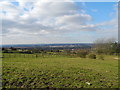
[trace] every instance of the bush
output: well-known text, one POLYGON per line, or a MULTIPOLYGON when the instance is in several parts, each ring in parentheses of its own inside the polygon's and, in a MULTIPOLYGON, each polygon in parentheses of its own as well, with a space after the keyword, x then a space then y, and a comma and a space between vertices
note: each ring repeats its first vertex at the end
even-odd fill
POLYGON ((96 59, 96 55, 94 54, 89 54, 87 57, 91 59, 96 59))
POLYGON ((99 55, 101 56, 98 56, 98 59, 104 60, 104 56, 103 55, 99 55))
POLYGON ((79 51, 78 53, 77 51, 77 56, 81 57, 82 58, 86 58, 86 55, 89 53, 85 51, 79 51))

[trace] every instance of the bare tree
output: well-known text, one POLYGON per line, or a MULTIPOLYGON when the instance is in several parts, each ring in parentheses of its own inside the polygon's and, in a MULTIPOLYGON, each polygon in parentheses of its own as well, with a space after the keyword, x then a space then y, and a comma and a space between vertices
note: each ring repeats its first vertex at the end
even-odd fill
MULTIPOLYGON (((96 51, 96 53, 101 54, 101 53, 110 54, 114 53, 114 48, 116 48, 114 47, 116 43, 116 39, 115 38, 108 38, 109 39, 101 38, 101 39, 98 39, 94 42, 94 50, 96 51)), ((117 47, 117 46, 116 47, 117 47)))

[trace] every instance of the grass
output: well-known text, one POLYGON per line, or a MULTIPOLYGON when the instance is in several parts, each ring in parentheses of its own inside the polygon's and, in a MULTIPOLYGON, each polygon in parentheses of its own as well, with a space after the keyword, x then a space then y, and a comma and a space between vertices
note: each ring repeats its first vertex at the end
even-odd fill
POLYGON ((105 56, 105 58, 104 60, 94 59, 83 58, 75 57, 71 58, 66 56, 60 56, 56 55, 52 56, 50 55, 44 56, 44 57, 40 55, 38 58, 34 57, 34 55, 27 55, 25 58, 23 54, 22 53, 20 57, 19 53, 14 56, 13 54, 7 55, 9 54, 4 54, 3 63, 3 88, 117 88, 118 86, 118 60, 115 60, 113 59, 117 56, 105 56))

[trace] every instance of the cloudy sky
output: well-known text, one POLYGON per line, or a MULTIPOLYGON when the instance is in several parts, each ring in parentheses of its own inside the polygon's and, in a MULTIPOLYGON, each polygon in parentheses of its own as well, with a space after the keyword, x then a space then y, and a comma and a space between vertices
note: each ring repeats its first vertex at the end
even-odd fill
POLYGON ((25 2, 22 0, 14 0, 11 2, 9 2, 5 0, 4 0, 0 2, 0 7, 1 9, 0 14, 2 21, 2 33, 0 33, 1 36, 0 39, 2 38, 2 43, 0 44, 33 44, 54 43, 90 43, 94 41, 99 38, 108 38, 113 37, 117 39, 118 35, 117 12, 118 14, 117 7, 117 2, 78 2, 62 1, 57 2, 50 0, 49 2, 45 0, 36 0, 33 2, 25 2))

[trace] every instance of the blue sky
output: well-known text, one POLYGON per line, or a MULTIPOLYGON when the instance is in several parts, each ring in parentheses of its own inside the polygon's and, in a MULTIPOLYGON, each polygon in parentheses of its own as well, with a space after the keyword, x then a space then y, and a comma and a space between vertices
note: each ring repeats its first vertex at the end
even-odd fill
MULTIPOLYGON (((115 14, 116 10, 115 12, 115 4, 116 6, 117 2, 84 2, 85 6, 84 4, 83 7, 86 11, 86 13, 87 13, 93 17, 94 22, 101 22, 105 21, 110 20, 116 16, 111 14, 115 13, 113 14, 115 14)), ((76 3, 78 6, 81 5, 81 2, 76 2, 76 3)))
POLYGON ((102 22, 107 20, 111 20, 111 18, 112 18, 115 17, 110 15, 114 12, 115 14, 115 9, 114 9, 116 4, 118 3, 112 2, 98 2, 88 3, 87 1, 86 6, 87 13, 88 13, 92 16, 93 16, 95 21, 98 22, 102 22), (91 10, 93 10, 98 10, 95 12, 91 10))
POLYGON ((51 43, 91 43, 100 38, 116 38, 116 40, 118 36, 117 23, 117 2, 66 2, 41 2, 38 0, 34 2, 25 2, 21 0, 15 0, 19 2, 11 2, 5 1, 1 2, 3 10, 1 14, 2 15, 3 25, 2 31, 3 43, 1 44, 32 44, 51 43))
POLYGON ((17 6, 19 6, 19 2, 10 2, 13 4, 17 6))

